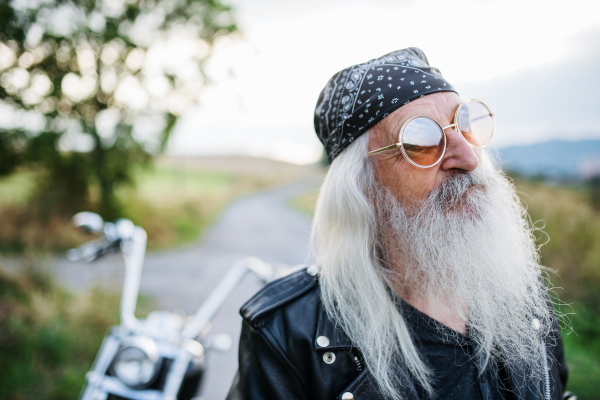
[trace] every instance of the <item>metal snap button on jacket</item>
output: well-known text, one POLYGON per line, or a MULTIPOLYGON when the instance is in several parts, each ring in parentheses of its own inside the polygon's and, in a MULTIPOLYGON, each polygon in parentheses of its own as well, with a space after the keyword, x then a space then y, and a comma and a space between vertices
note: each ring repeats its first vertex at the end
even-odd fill
POLYGON ((306 269, 306 273, 311 276, 316 276, 318 273, 318 267, 315 265, 311 265, 306 269))
POLYGON ((327 337, 323 336, 319 336, 316 341, 319 346, 322 347, 328 347, 330 343, 329 339, 327 337))
POLYGON ((336 357, 334 353, 332 352, 327 352, 323 354, 323 359, 326 364, 333 364, 335 361, 336 357))
POLYGON ((353 394, 349 392, 344 392, 342 396, 342 400, 353 400, 354 398, 353 394))

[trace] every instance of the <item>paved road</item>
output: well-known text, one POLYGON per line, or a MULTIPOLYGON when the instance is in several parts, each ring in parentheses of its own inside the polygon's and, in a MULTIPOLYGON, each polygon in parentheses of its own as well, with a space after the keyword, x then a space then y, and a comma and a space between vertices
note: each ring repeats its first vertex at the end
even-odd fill
MULTIPOLYGON (((289 185, 240 198, 225 209, 222 215, 197 244, 184 248, 147 255, 142 278, 140 292, 152 296, 163 310, 181 310, 191 315, 234 262, 246 255, 256 256, 272 264, 297 265, 308 261, 309 251, 310 219, 287 206, 289 199, 313 189, 319 184, 319 179, 312 178, 289 185)), ((241 324, 241 318, 238 313, 239 307, 262 286, 254 276, 249 274, 212 321, 213 333, 228 333, 232 337, 234 345, 228 353, 210 353, 204 385, 201 391, 203 400, 219 400, 224 399, 237 369, 237 346, 241 324)), ((60 260, 56 263, 55 272, 58 280, 68 287, 80 290, 99 283, 119 291, 122 282, 123 270, 120 260, 113 258, 100 261, 91 265, 60 260)))

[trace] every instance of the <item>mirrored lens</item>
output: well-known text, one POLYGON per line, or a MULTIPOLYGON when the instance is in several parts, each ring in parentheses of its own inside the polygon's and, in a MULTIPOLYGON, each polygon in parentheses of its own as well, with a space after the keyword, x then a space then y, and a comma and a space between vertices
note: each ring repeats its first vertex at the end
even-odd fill
POLYGON ((402 134, 402 142, 404 154, 417 165, 422 166, 430 166, 435 164, 440 159, 443 154, 445 142, 443 133, 441 128, 436 122, 429 118, 425 117, 417 117, 407 123, 402 134))
POLYGON ((491 140, 493 132, 493 119, 490 112, 485 105, 476 101, 470 101, 470 102, 463 104, 458 114, 458 124, 460 130, 468 142, 475 147, 482 147, 488 144, 491 140))

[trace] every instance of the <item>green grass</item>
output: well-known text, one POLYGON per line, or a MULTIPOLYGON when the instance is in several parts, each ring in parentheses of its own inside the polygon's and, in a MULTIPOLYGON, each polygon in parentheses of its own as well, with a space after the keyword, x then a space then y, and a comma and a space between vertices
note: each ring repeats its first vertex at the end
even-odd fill
POLYGON ((580 400, 593 400, 597 399, 600 392, 600 385, 599 381, 600 373, 600 318, 592 311, 580 303, 576 303, 573 308, 574 314, 572 317, 573 328, 575 333, 569 333, 563 330, 563 341, 565 349, 565 354, 569 371, 569 378, 567 384, 567 389, 577 395, 580 400))
MULTIPOLYGON (((118 322, 119 296, 97 288, 86 293, 72 294, 58 286, 45 271, 43 264, 24 264, 19 275, 0 274, 0 399, 76 399, 84 381, 85 374, 90 368, 93 360, 108 327, 118 322)), ((140 298, 141 316, 152 308, 152 302, 147 298, 140 298)))
POLYGON ((189 242, 199 237, 227 203, 244 192, 236 190, 239 186, 237 182, 239 178, 230 173, 209 172, 171 168, 157 168, 139 172, 136 181, 136 186, 132 188, 121 190, 119 196, 123 205, 124 215, 135 223, 145 228, 148 233, 148 244, 150 249, 164 248, 189 242))
POLYGON ((136 181, 137 181, 135 188, 138 193, 145 197, 157 199, 159 203, 174 197, 194 197, 208 195, 221 192, 230 188, 236 182, 236 175, 229 173, 224 173, 181 169, 172 167, 163 167, 139 171, 136 181))
POLYGON ((22 172, 0 179, 0 206, 7 204, 18 204, 26 202, 34 187, 35 181, 35 176, 32 172, 22 171, 22 172))

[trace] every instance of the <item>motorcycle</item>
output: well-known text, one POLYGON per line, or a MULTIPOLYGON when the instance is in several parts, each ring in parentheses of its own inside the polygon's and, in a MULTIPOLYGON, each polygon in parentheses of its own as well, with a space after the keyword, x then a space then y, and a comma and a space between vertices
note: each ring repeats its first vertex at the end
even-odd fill
POLYGON ((273 278, 273 268, 256 257, 243 258, 234 264, 193 316, 185 320, 180 315, 165 311, 153 311, 143 320, 135 318, 135 312, 141 275, 146 248, 147 236, 145 230, 126 219, 119 219, 113 222, 105 222, 97 213, 81 212, 72 217, 76 227, 86 232, 96 234, 99 238, 67 252, 67 259, 74 261, 81 260, 91 262, 109 253, 121 252, 125 263, 125 272, 120 307, 120 325, 110 328, 102 343, 91 369, 86 375, 86 381, 80 395, 80 400, 115 400, 119 399, 142 400, 189 400, 195 397, 201 383, 206 364, 206 351, 227 351, 231 346, 231 338, 225 334, 215 335, 209 341, 207 334, 210 330, 210 320, 247 273, 251 270, 265 283, 273 278))

